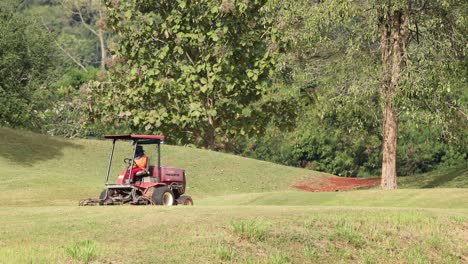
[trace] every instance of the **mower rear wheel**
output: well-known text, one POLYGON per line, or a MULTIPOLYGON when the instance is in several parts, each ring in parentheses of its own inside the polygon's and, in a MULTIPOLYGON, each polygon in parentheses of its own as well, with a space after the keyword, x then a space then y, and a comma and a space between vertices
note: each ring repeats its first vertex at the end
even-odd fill
POLYGON ((152 195, 153 202, 157 205, 169 206, 173 206, 175 201, 174 193, 173 193, 171 189, 165 186, 163 187, 157 187, 154 191, 152 195))

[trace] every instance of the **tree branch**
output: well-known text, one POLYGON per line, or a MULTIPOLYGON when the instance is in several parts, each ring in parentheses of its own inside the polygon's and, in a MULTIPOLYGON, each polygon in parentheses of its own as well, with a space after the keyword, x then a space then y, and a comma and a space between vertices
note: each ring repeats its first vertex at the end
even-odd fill
POLYGON ((84 27, 91 31, 92 33, 98 37, 101 37, 95 30, 84 21, 81 10, 80 11, 79 7, 76 7, 77 11, 78 10, 77 12, 84 27))
POLYGON ((187 57, 193 66, 195 66, 195 64, 191 57, 189 56, 188 52, 185 52, 186 57, 187 57))
POLYGON ((68 52, 61 46, 59 45, 57 41, 54 41, 57 46, 60 49, 71 59, 72 59, 75 64, 76 64, 86 72, 88 72, 88 70, 76 59, 68 52))
POLYGON ((460 109, 456 107, 452 104, 449 102, 445 102, 445 104, 449 106, 449 107, 454 109, 456 110, 465 117, 466 120, 468 120, 468 115, 460 109))
MULTIPOLYGON (((55 40, 54 41, 54 42, 59 49, 66 55, 76 64, 86 72, 88 72, 88 71, 84 65, 83 65, 75 58, 66 50, 55 40)), ((43 21, 41 21, 43 25, 46 29, 48 32, 52 32, 51 31, 43 21)))

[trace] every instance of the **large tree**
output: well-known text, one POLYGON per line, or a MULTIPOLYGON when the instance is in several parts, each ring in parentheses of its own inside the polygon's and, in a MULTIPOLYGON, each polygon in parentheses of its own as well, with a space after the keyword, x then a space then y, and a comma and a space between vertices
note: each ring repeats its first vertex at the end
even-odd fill
MULTIPOLYGON (((380 37, 380 48, 382 67, 381 79, 383 103, 383 145, 382 178, 381 185, 383 189, 397 189, 396 160, 398 121, 399 109, 397 105, 398 97, 404 97, 404 95, 417 95, 412 100, 417 101, 424 101, 423 95, 428 97, 428 93, 443 94, 450 83, 440 83, 430 87, 412 80, 422 71, 428 67, 426 60, 436 59, 434 55, 451 57, 441 59, 444 63, 440 70, 445 74, 453 75, 443 69, 455 65, 464 55, 464 37, 460 38, 459 34, 466 30, 466 23, 465 19, 467 4, 449 0, 439 1, 411 0, 382 0, 377 2, 376 12, 380 37), (439 48, 439 51, 433 52, 432 48, 439 48), (420 45, 421 39, 427 45, 420 45), (408 63, 413 65, 407 67, 408 63)), ((450 105, 452 104, 450 99, 440 95, 438 99, 450 105)), ((433 72, 431 76, 423 76, 423 79, 437 78, 439 74, 433 72)), ((466 83, 455 83, 460 86, 454 88, 460 90, 466 83)), ((450 110, 446 106, 439 111, 450 110)))
POLYGON ((466 15, 467 5, 466 1, 443 0, 432 1, 418 0, 390 0, 366 1, 324 0, 326 1, 300 1, 303 6, 311 10, 313 15, 307 21, 311 33, 317 35, 315 49, 328 45, 340 48, 342 60, 336 69, 342 69, 344 65, 351 74, 333 74, 337 79, 338 91, 343 94, 352 94, 356 97, 374 93, 368 90, 379 89, 382 108, 382 189, 393 189, 397 188, 396 177, 397 169, 396 164, 398 129, 399 117, 404 116, 408 118, 415 118, 417 112, 431 117, 433 121, 444 122, 448 119, 460 119, 466 121, 466 95, 466 64, 465 60, 466 44, 466 15), (378 68, 377 72, 369 67, 378 68), (363 61, 369 65, 363 67, 363 61), (375 78, 379 80, 376 86, 375 78))
POLYGON ((209 148, 224 148, 236 134, 256 133, 263 128, 262 122, 268 119, 253 105, 258 103, 269 87, 269 77, 275 65, 275 56, 279 48, 277 35, 278 31, 273 25, 275 20, 266 5, 266 0, 243 1, 225 0, 209 0, 193 1, 181 0, 145 1, 105 1, 108 8, 108 26, 115 31, 119 39, 112 52, 114 63, 111 70, 113 81, 111 85, 102 88, 102 108, 108 114, 130 119, 132 128, 140 131, 163 132, 183 143, 193 143, 209 148))

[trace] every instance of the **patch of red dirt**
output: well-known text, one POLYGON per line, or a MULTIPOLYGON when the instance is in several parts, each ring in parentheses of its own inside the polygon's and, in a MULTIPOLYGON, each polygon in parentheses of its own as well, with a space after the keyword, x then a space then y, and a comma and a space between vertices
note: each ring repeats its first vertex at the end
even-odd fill
POLYGON ((299 189, 310 192, 325 192, 342 191, 366 187, 379 186, 381 179, 379 178, 354 178, 344 177, 330 176, 332 177, 324 176, 319 176, 299 183, 294 185, 293 187, 299 189))

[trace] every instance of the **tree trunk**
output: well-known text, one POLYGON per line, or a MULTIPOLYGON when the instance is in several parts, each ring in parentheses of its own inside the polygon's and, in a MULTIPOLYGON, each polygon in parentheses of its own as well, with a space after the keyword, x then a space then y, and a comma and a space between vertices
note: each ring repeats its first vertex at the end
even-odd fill
POLYGON ((397 116, 394 107, 392 103, 393 97, 393 92, 388 91, 384 96, 384 121, 383 128, 384 132, 383 143, 383 153, 382 168, 381 187, 384 189, 397 189, 396 160, 397 134, 397 116))
POLYGON ((101 58, 101 69, 105 71, 106 69, 106 50, 104 38, 104 34, 103 30, 99 29, 98 32, 98 38, 100 42, 101 58))
POLYGON ((405 51, 408 39, 408 22, 407 13, 402 10, 391 11, 389 8, 386 15, 381 9, 380 16, 380 23, 382 67, 382 92, 384 104, 383 115, 383 151, 382 168, 381 187, 384 189, 397 189, 396 161, 398 118, 398 112, 394 104, 395 92, 400 84, 401 71, 405 66, 405 51))
POLYGON ((107 55, 105 43, 105 37, 104 33, 105 23, 104 17, 102 12, 103 6, 100 0, 96 9, 98 10, 99 14, 99 19, 96 24, 97 29, 94 29, 91 25, 87 24, 84 18, 83 17, 80 7, 75 2, 75 9, 78 11, 74 12, 79 15, 82 25, 95 35, 98 39, 100 44, 101 58, 100 66, 102 70, 106 70, 106 57, 107 55))
POLYGON ((106 69, 106 63, 107 63, 106 59, 107 53, 105 43, 104 35, 104 31, 103 29, 105 26, 104 18, 102 13, 102 9, 104 8, 101 1, 99 1, 99 7, 98 5, 99 14, 98 31, 97 37, 98 37, 100 43, 101 57, 101 68, 104 72, 106 69))

